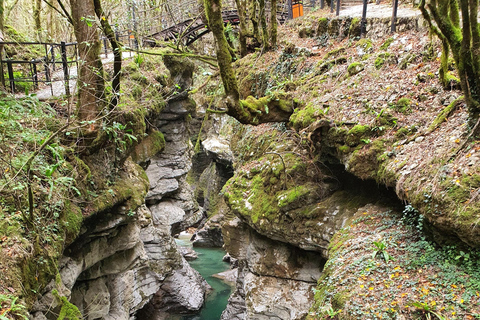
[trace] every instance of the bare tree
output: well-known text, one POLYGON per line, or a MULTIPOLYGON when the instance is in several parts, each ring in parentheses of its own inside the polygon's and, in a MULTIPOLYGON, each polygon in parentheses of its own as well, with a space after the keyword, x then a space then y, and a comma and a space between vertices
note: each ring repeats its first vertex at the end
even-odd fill
POLYGON ((272 122, 287 121, 293 111, 292 102, 284 100, 280 97, 276 96, 263 97, 259 99, 252 97, 248 97, 241 101, 237 82, 234 71, 231 64, 232 58, 229 50, 229 46, 224 33, 224 26, 222 16, 221 0, 204 0, 205 10, 208 25, 214 36, 216 43, 216 51, 218 64, 222 81, 226 95, 225 104, 227 108, 227 113, 243 123, 255 125, 266 122, 272 122))
POLYGON ((449 48, 454 59, 464 97, 470 114, 470 118, 472 123, 478 119, 480 114, 480 32, 477 19, 478 11, 478 0, 439 0, 431 0, 427 3, 423 0, 420 2, 420 8, 425 18, 430 25, 432 30, 439 36, 443 44, 442 66, 441 70, 442 74, 446 74, 446 65, 449 52, 449 48))

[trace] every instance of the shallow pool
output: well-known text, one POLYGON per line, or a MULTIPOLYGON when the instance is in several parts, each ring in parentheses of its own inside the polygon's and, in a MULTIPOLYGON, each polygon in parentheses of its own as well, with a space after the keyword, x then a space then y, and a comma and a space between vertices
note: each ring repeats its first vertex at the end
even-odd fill
MULTIPOLYGON (((189 315, 177 316, 176 319, 187 320, 216 320, 220 319, 221 315, 227 304, 230 295, 232 291, 232 286, 219 279, 211 276, 229 269, 229 263, 223 262, 222 259, 226 252, 219 248, 198 248, 194 247, 193 249, 198 253, 198 259, 189 262, 191 266, 201 274, 212 288, 212 292, 210 292, 200 313, 195 315, 189 315)), ((190 235, 181 234, 178 240, 176 239, 177 243, 182 246, 192 246, 190 240, 189 242, 190 235)))

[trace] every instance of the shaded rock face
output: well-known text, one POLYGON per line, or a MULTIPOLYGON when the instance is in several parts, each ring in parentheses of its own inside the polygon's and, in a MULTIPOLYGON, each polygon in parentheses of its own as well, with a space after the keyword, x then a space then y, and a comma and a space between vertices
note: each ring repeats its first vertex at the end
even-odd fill
POLYGON ((223 246, 223 241, 222 232, 220 226, 212 226, 209 224, 194 234, 192 238, 193 242, 193 246, 198 247, 210 247, 212 248, 217 247, 219 248, 223 246))
MULTIPOLYGON (((186 177, 192 166, 193 147, 189 139, 190 135, 188 125, 185 120, 189 115, 195 111, 195 103, 184 91, 170 98, 167 106, 153 124, 163 133, 166 143, 164 151, 150 158, 150 166, 145 170, 151 184, 146 198, 146 202, 150 209, 164 219, 165 223, 170 226, 170 234, 176 234, 190 226, 197 225, 204 217, 203 212, 194 199, 193 190, 186 181, 186 177)), ((175 81, 183 90, 191 86, 194 67, 192 63, 179 62, 177 58, 168 57, 165 63, 175 81)))
POLYGON ((239 269, 235 292, 230 297, 228 306, 222 315, 222 319, 304 319, 313 301, 313 294, 312 290, 321 274, 325 260, 320 254, 303 250, 297 247, 281 242, 272 240, 260 235, 238 219, 233 219, 224 225, 224 232, 225 246, 230 255, 239 260, 239 269))
POLYGON ((223 115, 213 115, 208 123, 209 127, 206 135, 206 139, 202 141, 201 147, 201 151, 195 154, 192 169, 190 176, 193 181, 192 186, 197 203, 201 206, 209 220, 200 225, 198 230, 192 238, 193 246, 200 247, 222 247, 223 243, 221 225, 224 215, 225 204, 221 190, 225 183, 233 176, 233 155, 227 138, 219 132, 226 123, 226 117, 223 115))
POLYGON ((135 217, 130 217, 120 210, 91 218, 85 225, 85 232, 65 251, 65 255, 60 264, 58 280, 49 285, 49 291, 35 306, 34 319, 56 319, 60 307, 51 292, 54 288, 63 296, 71 296, 71 302, 76 305, 87 319, 129 319, 155 295, 161 290, 164 296, 174 297, 169 299, 176 308, 191 311, 198 310, 203 303, 204 283, 200 275, 193 270, 177 251, 175 241, 170 237, 168 225, 162 224, 160 218, 143 206, 136 210, 135 217), (182 289, 185 295, 196 296, 194 300, 178 297, 179 286, 170 285, 181 273, 190 285, 182 289))
MULTIPOLYGON (((191 167, 191 145, 188 138, 188 130, 185 119, 195 106, 186 94, 179 94, 171 99, 161 115, 153 124, 163 135, 166 144, 162 153, 151 155, 148 148, 138 148, 142 154, 132 158, 143 164, 151 186, 147 187, 148 181, 142 176, 143 185, 138 187, 134 176, 131 184, 126 184, 128 188, 147 190, 146 205, 141 205, 145 193, 140 192, 132 202, 128 198, 129 205, 121 203, 107 211, 95 213, 85 221, 80 235, 65 251, 59 266, 59 273, 56 279, 49 284, 44 295, 33 308, 33 319, 56 319, 61 309, 60 296, 65 296, 81 311, 85 319, 155 319, 144 314, 150 314, 161 319, 170 311, 191 313, 199 310, 203 304, 207 284, 197 272, 193 270, 179 252, 171 234, 188 226, 194 225, 204 217, 195 201, 192 190, 186 182, 186 175, 191 167)), ((181 87, 187 88, 191 82, 192 64, 180 67, 170 60, 172 77, 181 79, 181 87)), ((163 148, 163 141, 155 151, 163 148)))

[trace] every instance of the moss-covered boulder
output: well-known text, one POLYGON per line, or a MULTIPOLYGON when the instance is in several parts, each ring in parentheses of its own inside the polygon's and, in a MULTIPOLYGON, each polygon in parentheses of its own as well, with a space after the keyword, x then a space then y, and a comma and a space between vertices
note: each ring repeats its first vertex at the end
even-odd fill
POLYGON ((300 146, 303 143, 287 133, 277 130, 272 126, 268 127, 264 125, 258 128, 238 132, 242 139, 236 143, 234 138, 234 148, 238 161, 243 164, 235 170, 235 174, 226 184, 223 189, 226 201, 233 212, 258 232, 270 238, 292 244, 306 250, 318 251, 325 254, 330 238, 366 199, 346 191, 333 192, 338 188, 338 184, 319 169, 300 146), (262 132, 261 137, 257 132, 262 132))

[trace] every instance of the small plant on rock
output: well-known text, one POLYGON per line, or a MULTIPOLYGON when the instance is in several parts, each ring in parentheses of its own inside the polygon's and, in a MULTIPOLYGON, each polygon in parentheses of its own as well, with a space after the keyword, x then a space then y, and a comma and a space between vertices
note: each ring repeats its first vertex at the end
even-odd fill
POLYGON ((436 317, 437 319, 442 320, 448 319, 437 312, 433 311, 435 310, 435 306, 434 304, 430 305, 426 302, 413 302, 411 305, 417 309, 417 310, 425 315, 425 318, 429 320, 432 319, 432 315, 436 317))
POLYGON ((372 258, 374 258, 379 254, 382 256, 387 263, 391 260, 393 261, 394 259, 389 254, 386 250, 386 245, 384 241, 382 240, 378 240, 380 241, 374 241, 373 243, 375 247, 374 246, 374 251, 372 255, 372 258))
POLYGON ((327 318, 324 319, 336 319, 336 316, 343 310, 334 310, 332 306, 325 306, 321 308, 321 314, 327 318))

